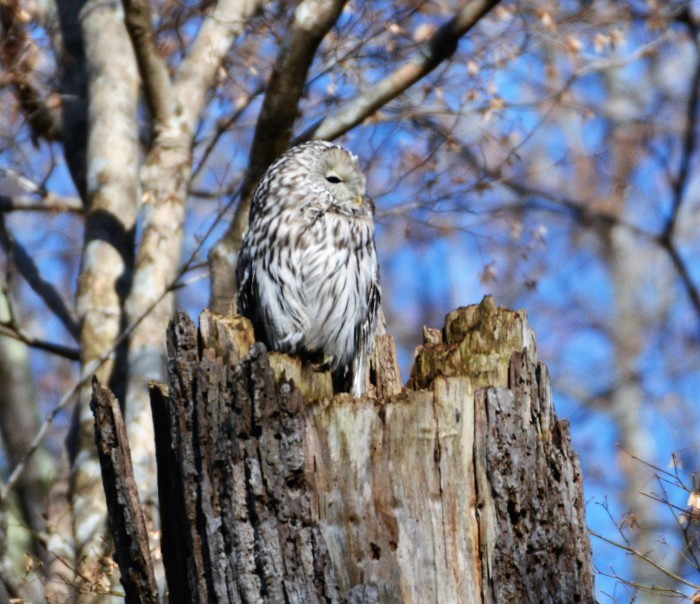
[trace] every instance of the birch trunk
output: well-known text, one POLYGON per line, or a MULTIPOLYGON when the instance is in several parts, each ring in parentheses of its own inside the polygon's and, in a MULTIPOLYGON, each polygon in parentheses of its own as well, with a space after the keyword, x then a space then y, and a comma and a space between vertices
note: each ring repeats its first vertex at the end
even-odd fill
MULTIPOLYGON (((139 80, 132 47, 123 23, 123 12, 119 3, 84 2, 79 16, 87 63, 89 104, 86 167, 86 208, 85 239, 77 295, 77 310, 80 326, 81 371, 89 372, 99 358, 112 349, 124 325, 123 303, 129 289, 133 263, 134 233, 139 201, 138 165, 139 156, 137 114, 139 80)), ((71 461, 71 493, 73 544, 65 535, 62 543, 58 532, 52 542, 52 552, 74 562, 77 571, 75 581, 81 585, 81 578, 89 574, 82 565, 93 565, 106 551, 104 540, 106 509, 100 489, 100 467, 93 441, 92 419, 89 407, 90 387, 82 389, 69 442, 71 461)), ((123 387, 125 375, 112 375, 115 368, 123 367, 123 349, 94 372, 101 379, 123 387)))
MULTIPOLYGON (((167 78, 167 68, 155 49, 140 44, 136 48, 142 67, 142 78, 149 93, 149 104, 157 111, 154 125, 155 141, 147 157, 141 174, 144 203, 143 234, 136 259, 132 289, 126 302, 126 312, 130 323, 139 322, 132 335, 129 348, 128 375, 125 404, 129 437, 135 450, 134 463, 142 500, 151 503, 156 494, 149 486, 155 482, 153 474, 153 434, 147 393, 149 380, 160 379, 164 372, 165 354, 162 335, 174 308, 174 288, 181 273, 182 250, 189 184, 192 171, 192 149, 194 132, 207 102, 207 92, 214 82, 224 56, 260 5, 262 0, 224 0, 217 3, 211 14, 205 19, 190 52, 181 64, 172 81, 167 78)), ((150 10, 140 15, 142 28, 147 32, 151 29, 150 10)))

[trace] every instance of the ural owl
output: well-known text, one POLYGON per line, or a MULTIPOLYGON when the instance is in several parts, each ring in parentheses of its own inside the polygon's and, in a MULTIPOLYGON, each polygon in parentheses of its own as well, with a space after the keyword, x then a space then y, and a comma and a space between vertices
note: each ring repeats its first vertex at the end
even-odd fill
POLYGON ((368 358, 373 349, 380 295, 379 277, 374 238, 374 203, 365 194, 365 179, 356 156, 343 148, 325 141, 312 141, 290 149, 272 164, 257 185, 252 200, 249 220, 237 266, 238 311, 253 321, 257 333, 271 349, 291 353, 302 351, 322 354, 333 373, 335 389, 350 391, 355 396, 364 395, 368 366, 368 358))

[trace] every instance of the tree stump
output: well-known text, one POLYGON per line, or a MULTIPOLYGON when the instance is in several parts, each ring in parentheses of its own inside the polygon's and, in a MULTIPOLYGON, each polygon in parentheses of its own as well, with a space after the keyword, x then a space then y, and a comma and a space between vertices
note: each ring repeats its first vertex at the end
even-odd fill
POLYGON ((255 340, 246 318, 218 316, 204 310, 198 331, 187 315, 177 313, 168 329, 169 385, 152 384, 151 399, 155 424, 163 556, 171 602, 417 602, 537 602, 593 602, 593 576, 580 465, 572 448, 567 422, 556 420, 546 367, 537 362, 535 339, 524 313, 498 308, 489 296, 482 303, 450 312, 443 330, 426 330, 408 385, 402 388, 392 339, 379 337, 371 377, 370 397, 356 399, 346 394, 333 395, 329 373, 316 373, 297 358, 269 352, 255 340))

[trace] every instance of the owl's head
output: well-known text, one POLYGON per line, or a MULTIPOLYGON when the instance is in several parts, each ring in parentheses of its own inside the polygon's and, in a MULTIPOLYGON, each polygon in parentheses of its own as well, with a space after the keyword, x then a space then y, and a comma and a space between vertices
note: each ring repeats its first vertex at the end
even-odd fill
POLYGON ((324 199, 329 205, 329 211, 354 216, 372 215, 374 209, 372 201, 366 194, 366 179, 360 168, 359 161, 356 156, 343 148, 324 141, 316 141, 310 144, 314 145, 317 151, 316 160, 310 168, 308 177, 311 184, 316 188, 320 188, 324 193, 324 199))
POLYGON ((374 204, 365 192, 366 180, 360 167, 358 158, 346 149, 326 141, 311 141, 292 148, 281 156, 270 166, 258 185, 255 192, 251 212, 251 221, 257 216, 265 215, 274 208, 290 210, 297 209, 313 209, 318 212, 329 212, 357 218, 372 219, 374 212, 374 204))
POLYGON ((305 186, 312 195, 306 201, 315 204, 320 202, 326 211, 356 217, 372 217, 374 213, 374 203, 366 194, 366 179, 361 169, 357 156, 344 148, 326 141, 311 141, 293 148, 288 153, 293 154, 306 172, 305 186))

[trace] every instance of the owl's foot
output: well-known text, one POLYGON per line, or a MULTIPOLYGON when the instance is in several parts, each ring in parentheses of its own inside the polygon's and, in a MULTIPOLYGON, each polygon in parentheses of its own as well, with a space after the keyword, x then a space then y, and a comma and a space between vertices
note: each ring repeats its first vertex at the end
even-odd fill
POLYGON ((332 368, 333 356, 325 356, 321 362, 311 364, 312 370, 316 372, 322 372, 330 370, 332 368))

